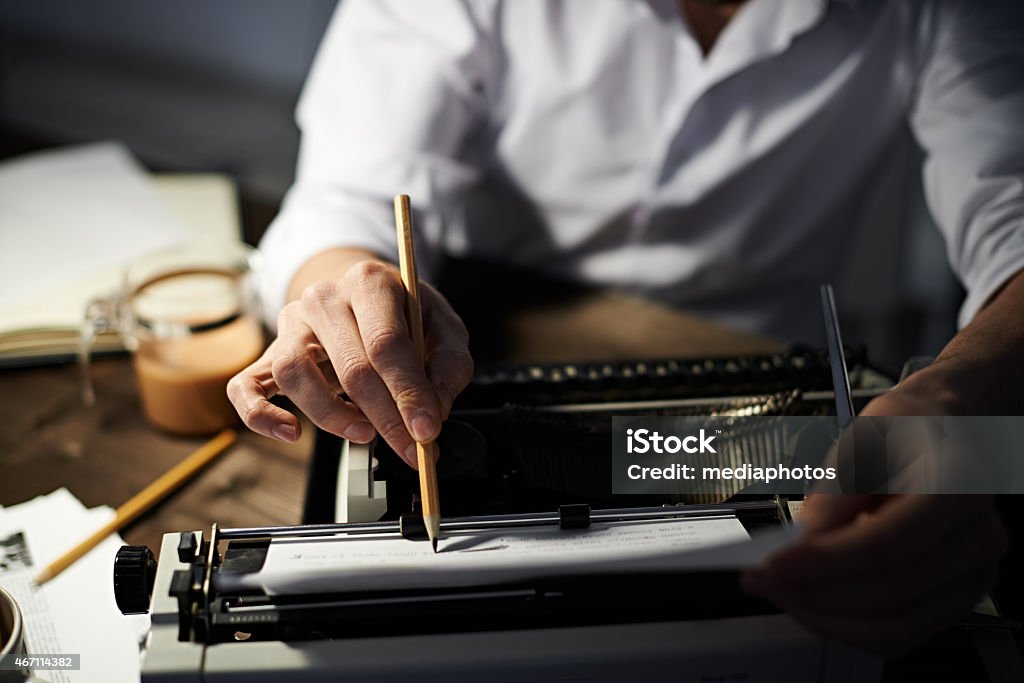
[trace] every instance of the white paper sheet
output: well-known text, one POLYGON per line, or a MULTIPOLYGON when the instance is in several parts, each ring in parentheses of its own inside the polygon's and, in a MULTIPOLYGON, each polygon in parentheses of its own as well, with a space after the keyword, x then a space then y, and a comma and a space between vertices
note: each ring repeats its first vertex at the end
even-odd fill
POLYGON ((80 671, 34 671, 37 679, 54 683, 138 681, 140 676, 138 642, 149 626, 148 615, 125 617, 118 610, 113 598, 112 573, 114 556, 123 541, 117 536, 109 537, 68 569, 42 587, 35 587, 32 581, 38 571, 108 521, 114 510, 105 507, 88 510, 64 488, 15 506, 0 509, 0 540, 22 533, 27 546, 30 566, 20 562, 0 563, 0 585, 12 593, 22 610, 26 626, 26 642, 29 654, 81 654, 80 671))
POLYGON ((795 538, 796 531, 786 530, 752 540, 736 517, 650 523, 598 524, 586 530, 565 531, 552 527, 525 528, 513 531, 447 533, 440 542, 438 554, 433 553, 429 543, 390 537, 351 537, 313 541, 289 540, 272 542, 262 570, 258 574, 219 577, 222 588, 259 587, 271 594, 487 585, 540 577, 632 571, 677 571, 736 568, 753 565, 795 538))
POLYGON ((189 231, 171 212, 150 185, 146 173, 131 156, 126 147, 116 143, 99 143, 42 152, 12 160, 0 165, 0 310, 17 307, 24 299, 33 298, 83 276, 121 266, 145 254, 185 242, 189 231))

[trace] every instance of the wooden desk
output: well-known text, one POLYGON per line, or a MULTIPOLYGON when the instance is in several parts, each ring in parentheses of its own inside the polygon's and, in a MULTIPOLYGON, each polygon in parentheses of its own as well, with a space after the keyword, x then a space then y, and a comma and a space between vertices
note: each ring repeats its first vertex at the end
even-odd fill
MULTIPOLYGON (((98 405, 88 409, 82 404, 77 366, 69 365, 0 371, 0 505, 11 505, 65 486, 87 506, 120 504, 194 450, 203 440, 167 436, 145 423, 136 395, 130 360, 125 356, 96 360, 94 368, 98 405)), ((122 533, 130 544, 145 544, 156 551, 164 532, 207 528, 216 520, 224 527, 299 523, 305 490, 307 461, 312 448, 312 429, 306 428, 298 444, 284 444, 243 430, 237 443, 210 467, 122 533)))
POLYGON ((785 350, 785 344, 776 340, 735 330, 641 299, 617 292, 600 292, 574 297, 570 300, 530 308, 511 315, 503 323, 501 333, 507 346, 503 360, 518 363, 562 363, 632 359, 711 357, 770 354, 785 350))

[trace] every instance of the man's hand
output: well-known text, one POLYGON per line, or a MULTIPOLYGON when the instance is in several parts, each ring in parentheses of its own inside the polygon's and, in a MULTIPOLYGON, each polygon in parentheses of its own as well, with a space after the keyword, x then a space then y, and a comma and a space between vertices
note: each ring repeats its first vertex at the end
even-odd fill
POLYGON ((436 438, 456 396, 469 383, 473 370, 465 326, 441 295, 426 283, 420 283, 427 357, 426 364, 416 355, 405 318, 406 297, 398 270, 392 265, 374 260, 362 260, 351 266, 340 280, 319 280, 305 286, 299 298, 286 305, 278 316, 278 336, 259 359, 228 382, 228 396, 247 426, 258 433, 291 442, 300 435, 297 417, 269 402, 274 395, 284 394, 320 428, 359 443, 369 442, 378 432, 411 467, 416 467, 415 441, 426 442, 436 438))
MULTIPOLYGON (((889 657, 902 654, 966 613, 995 582, 997 561, 1007 549, 1008 539, 990 495, 864 495, 821 493, 808 496, 800 519, 808 531, 801 542, 769 559, 764 566, 744 573, 742 584, 747 591, 773 601, 811 629, 889 657)), ((950 409, 952 403, 936 401, 943 395, 925 377, 904 384, 869 404, 861 415, 932 415, 950 409)))
POLYGON ((871 496, 820 494, 808 497, 801 519, 808 526, 805 540, 770 559, 763 567, 743 574, 743 587, 749 592, 770 599, 810 629, 887 656, 900 655, 967 613, 996 579, 996 563, 1007 547, 1007 538, 989 496, 948 496, 926 495, 871 496))

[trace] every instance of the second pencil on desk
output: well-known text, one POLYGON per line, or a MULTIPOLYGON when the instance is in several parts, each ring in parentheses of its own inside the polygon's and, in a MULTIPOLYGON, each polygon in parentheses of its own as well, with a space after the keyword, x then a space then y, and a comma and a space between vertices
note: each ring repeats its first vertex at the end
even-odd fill
MULTIPOLYGON (((404 194, 395 196, 394 205, 401 278, 406 295, 406 314, 409 328, 416 354, 424 362, 426 358, 421 305, 415 260, 413 226, 409 196, 404 194)), ((417 463, 419 472, 420 492, 423 517, 428 536, 436 553, 440 531, 440 505, 436 473, 437 447, 435 443, 417 443, 417 463)))

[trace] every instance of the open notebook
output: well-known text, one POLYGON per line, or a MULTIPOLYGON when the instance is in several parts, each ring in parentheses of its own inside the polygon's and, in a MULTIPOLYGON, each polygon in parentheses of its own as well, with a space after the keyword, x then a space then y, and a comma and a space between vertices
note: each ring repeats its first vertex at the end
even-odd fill
MULTIPOLYGON (((97 143, 30 154, 0 163, 0 254, 0 367, 41 363, 70 358, 77 350, 79 330, 88 301, 117 290, 125 266, 135 259, 163 249, 180 247, 227 248, 241 238, 235 186, 227 177, 212 174, 150 175, 136 162, 125 147, 116 143, 97 143)), ((121 349, 120 340, 112 333, 98 339, 94 349, 99 352, 121 349)))

